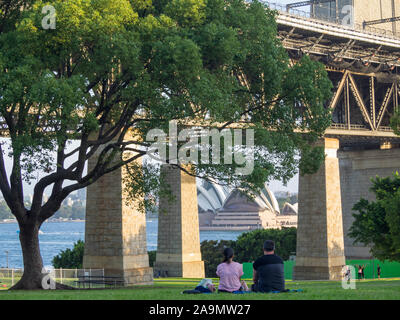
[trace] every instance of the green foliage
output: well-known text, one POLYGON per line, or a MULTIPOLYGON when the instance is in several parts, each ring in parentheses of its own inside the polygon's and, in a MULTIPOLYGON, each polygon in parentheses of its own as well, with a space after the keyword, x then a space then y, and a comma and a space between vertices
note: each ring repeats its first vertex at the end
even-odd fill
POLYGON ((11 219, 13 217, 10 210, 7 205, 5 201, 4 200, 0 200, 0 220, 7 219, 11 219))
MULTIPOLYGON (((244 177, 235 175, 236 169, 241 166, 233 162, 232 166, 197 164, 194 170, 198 176, 215 178, 227 184, 254 190, 262 187, 265 181, 271 178, 287 181, 296 173, 299 163, 299 154, 306 154, 300 165, 308 172, 317 169, 322 160, 322 150, 310 151, 310 144, 320 137, 330 123, 330 113, 324 105, 331 95, 331 84, 322 65, 305 57, 290 67, 288 55, 277 37, 276 13, 257 1, 247 2, 243 0, 172 0, 134 0, 91 0, 51 1, 57 12, 56 30, 42 29, 42 7, 48 2, 36 0, 17 14, 5 17, 8 28, 0 33, 0 66, 3 71, 0 75, 0 119, 7 119, 11 141, 12 153, 20 164, 15 166, 14 174, 32 182, 37 170, 52 172, 61 165, 55 163, 54 150, 63 151, 67 139, 82 139, 82 131, 89 136, 102 127, 122 121, 123 127, 134 127, 136 134, 131 145, 142 144, 148 131, 155 128, 166 129, 170 120, 183 121, 208 118, 210 122, 221 123, 240 121, 246 114, 251 120, 248 126, 256 130, 255 167, 251 175, 244 177), (308 135, 299 134, 298 130, 307 131, 308 135), (121 121, 121 115, 129 115, 121 121), (11 125, 17 123, 18 130, 11 125), (138 120, 145 114, 143 121, 138 120)), ((103 159, 104 164, 111 163, 117 153, 111 153, 103 159)), ((139 192, 137 183, 130 192, 144 193, 145 186, 139 192)), ((123 146, 117 151, 127 151, 128 146, 123 146)), ((73 181, 83 181, 80 176, 73 181)))
POLYGON ((62 250, 59 255, 55 256, 52 261, 52 264, 54 268, 78 269, 82 268, 84 251, 84 243, 82 240, 78 240, 74 245, 74 246, 72 250, 68 248, 66 250, 62 250))
POLYGON ((153 267, 156 259, 156 255, 157 251, 153 250, 154 251, 148 251, 149 261, 149 266, 152 267, 153 267))
POLYGON ((391 127, 395 133, 395 134, 400 135, 400 113, 395 111, 395 112, 392 116, 390 120, 390 125, 391 127))
POLYGON ((200 24, 204 17, 205 0, 173 0, 169 1, 165 8, 165 13, 169 16, 179 24, 183 26, 194 26, 200 24))
POLYGON ((284 260, 288 260, 290 255, 296 252, 296 240, 297 228, 283 228, 281 229, 261 229, 241 234, 236 241, 234 248, 237 262, 253 262, 259 257, 263 255, 263 245, 265 240, 273 240, 275 243, 275 253, 280 256, 284 260))
POLYGON ((353 210, 359 212, 352 215, 355 219, 350 229, 349 236, 353 238, 355 243, 361 243, 371 246, 371 251, 374 256, 381 260, 400 261, 400 177, 397 172, 391 177, 382 178, 378 177, 372 180, 372 184, 371 191, 375 193, 376 197, 376 201, 370 201, 362 199, 354 205, 353 210))

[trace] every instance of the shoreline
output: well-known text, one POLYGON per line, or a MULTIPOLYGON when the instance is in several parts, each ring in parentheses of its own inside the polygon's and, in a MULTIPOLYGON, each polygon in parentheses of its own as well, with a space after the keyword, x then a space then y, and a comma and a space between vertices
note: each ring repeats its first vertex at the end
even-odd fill
MULTIPOLYGON (((69 222, 85 222, 85 220, 81 220, 77 219, 73 220, 65 220, 59 219, 61 220, 53 220, 45 221, 45 223, 52 223, 69 222)), ((13 223, 17 224, 17 220, 5 221, 1 220, 3 221, 0 221, 0 224, 15 224, 13 223)))
POLYGON ((259 228, 252 228, 241 226, 234 226, 230 227, 220 226, 199 226, 200 231, 251 231, 261 229, 259 228))

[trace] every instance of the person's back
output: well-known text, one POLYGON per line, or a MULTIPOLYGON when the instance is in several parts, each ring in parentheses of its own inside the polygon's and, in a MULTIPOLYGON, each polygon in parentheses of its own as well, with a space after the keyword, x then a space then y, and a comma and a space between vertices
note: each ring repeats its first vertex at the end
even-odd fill
POLYGON ((282 259, 274 253, 274 242, 267 240, 264 245, 264 255, 256 260, 253 265, 254 273, 254 291, 263 292, 280 291, 284 291, 285 289, 284 268, 284 264, 282 259))
POLYGON ((241 264, 236 262, 225 262, 218 265, 216 273, 220 279, 219 288, 218 286, 219 291, 224 292, 222 291, 231 292, 240 290, 241 286, 240 278, 243 274, 243 268, 241 264))
POLYGON ((284 265, 282 260, 278 255, 273 254, 271 255, 265 255, 261 257, 256 260, 253 266, 255 270, 257 270, 258 277, 258 281, 257 285, 258 291, 263 292, 278 291, 282 291, 285 289, 284 274, 284 265))
POLYGON ((239 263, 233 261, 234 254, 233 249, 229 248, 225 248, 224 253, 224 259, 223 263, 219 264, 217 268, 216 274, 220 279, 218 290, 220 292, 232 292, 240 290, 242 285, 240 279, 243 274, 243 266, 239 263))

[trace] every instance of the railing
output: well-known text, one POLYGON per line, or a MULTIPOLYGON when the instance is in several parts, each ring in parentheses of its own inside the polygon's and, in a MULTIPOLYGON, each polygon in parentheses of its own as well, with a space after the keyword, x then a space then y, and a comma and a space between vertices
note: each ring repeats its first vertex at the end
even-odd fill
POLYGON ((332 123, 330 127, 331 129, 348 130, 364 130, 368 131, 369 130, 366 126, 362 125, 351 125, 336 123, 332 123))
POLYGON ((390 127, 385 126, 381 126, 376 130, 380 131, 391 132, 393 132, 393 129, 390 127))
MULTIPOLYGON (((330 129, 345 130, 355 130, 372 131, 367 126, 363 125, 358 125, 352 124, 349 126, 346 124, 337 123, 333 123, 332 125, 331 123, 330 129)), ((376 131, 393 132, 392 128, 387 126, 379 126, 376 131)))
MULTIPOLYGON (((79 288, 80 286, 79 280, 86 277, 91 278, 100 279, 104 279, 104 269, 65 269, 62 268, 58 269, 52 269, 46 270, 46 274, 50 275, 50 278, 59 283, 70 286, 70 287, 79 288)), ((6 290, 10 288, 20 280, 23 274, 23 269, 5 268, 0 268, 0 290, 6 290)), ((91 283, 90 288, 105 288, 105 281, 97 281, 100 283, 91 283)))
POLYGON ((400 33, 389 30, 369 26, 365 26, 359 23, 354 23, 354 21, 352 25, 345 25, 341 23, 335 19, 330 19, 329 17, 325 16, 318 15, 309 11, 300 10, 295 8, 290 8, 287 12, 286 5, 281 4, 266 0, 261 0, 261 2, 265 3, 270 9, 279 11, 280 14, 285 15, 300 17, 301 18, 318 20, 319 21, 337 25, 341 25, 343 28, 347 28, 352 30, 359 31, 365 33, 369 33, 375 35, 379 35, 391 38, 400 38, 400 33))

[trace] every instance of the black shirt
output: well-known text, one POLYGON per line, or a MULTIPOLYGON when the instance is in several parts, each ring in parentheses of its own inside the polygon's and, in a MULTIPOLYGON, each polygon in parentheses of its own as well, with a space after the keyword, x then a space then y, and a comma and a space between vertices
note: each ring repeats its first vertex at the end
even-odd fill
POLYGON ((257 291, 263 292, 278 291, 282 291, 285 289, 284 274, 284 265, 283 261, 278 255, 273 254, 271 255, 264 255, 256 260, 253 264, 253 268, 257 271, 258 280, 257 287, 257 291))

